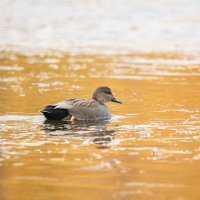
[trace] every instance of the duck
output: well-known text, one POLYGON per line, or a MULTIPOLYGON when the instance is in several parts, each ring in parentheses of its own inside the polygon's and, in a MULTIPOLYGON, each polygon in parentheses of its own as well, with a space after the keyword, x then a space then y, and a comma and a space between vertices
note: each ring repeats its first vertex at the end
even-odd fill
POLYGON ((115 98, 110 88, 106 86, 102 86, 97 88, 96 88, 94 92, 93 93, 92 98, 75 98, 69 99, 59 102, 55 104, 48 105, 41 111, 47 120, 98 120, 102 120, 111 118, 111 113, 106 104, 109 102, 122 103, 121 101, 115 98))

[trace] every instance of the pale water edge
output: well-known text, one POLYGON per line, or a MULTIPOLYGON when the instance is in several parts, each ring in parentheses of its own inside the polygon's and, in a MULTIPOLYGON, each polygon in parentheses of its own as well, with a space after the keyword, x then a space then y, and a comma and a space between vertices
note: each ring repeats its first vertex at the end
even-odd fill
POLYGON ((163 0, 162 1, 156 0, 151 1, 147 0, 119 0, 115 1, 111 0, 96 1, 82 0, 77 1, 67 0, 1 0, 0 4, 1 8, 0 29, 0 47, 4 49, 29 49, 36 50, 58 49, 70 52, 104 53, 121 52, 119 53, 140 52, 173 52, 196 53, 200 53, 200 14, 199 9, 200 5, 200 1, 196 0, 175 0, 171 1, 163 0))

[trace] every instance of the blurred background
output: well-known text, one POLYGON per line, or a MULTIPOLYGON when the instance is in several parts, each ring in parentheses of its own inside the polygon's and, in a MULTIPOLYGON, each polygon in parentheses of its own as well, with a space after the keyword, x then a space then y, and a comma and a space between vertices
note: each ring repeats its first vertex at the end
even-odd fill
POLYGON ((199 0, 175 0, 171 1, 163 0, 162 1, 156 0, 123 0, 75 0, 35 0, 1 0, 0 4, 1 8, 0 29, 0 41, 1 47, 8 46, 20 48, 42 48, 47 49, 51 48, 68 50, 79 51, 83 48, 89 48, 90 51, 102 51, 109 52, 114 50, 118 52, 143 51, 170 51, 199 52, 200 18, 200 14, 199 10, 200 4, 199 0))
POLYGON ((200 96, 200 0, 65 0, 0 0, 0 153, 0 200, 9 200, 34 199, 41 200, 62 199, 111 200, 154 199, 195 200, 200 199, 199 187, 200 183, 200 147, 200 106, 199 102, 200 96), (97 87, 103 85, 109 86, 116 97, 121 100, 123 104, 108 103, 108 106, 113 114, 112 119, 100 122, 52 123, 46 121, 39 111, 47 104, 52 104, 65 99, 77 97, 91 97, 93 90, 97 87))

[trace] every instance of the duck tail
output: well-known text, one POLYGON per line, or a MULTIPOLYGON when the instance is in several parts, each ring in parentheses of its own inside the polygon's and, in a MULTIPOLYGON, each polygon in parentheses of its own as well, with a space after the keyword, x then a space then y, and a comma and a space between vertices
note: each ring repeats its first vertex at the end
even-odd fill
POLYGON ((68 109, 64 109, 54 108, 57 107, 53 105, 49 105, 47 106, 41 111, 39 112, 42 112, 45 117, 50 120, 61 120, 69 116, 70 116, 68 109))

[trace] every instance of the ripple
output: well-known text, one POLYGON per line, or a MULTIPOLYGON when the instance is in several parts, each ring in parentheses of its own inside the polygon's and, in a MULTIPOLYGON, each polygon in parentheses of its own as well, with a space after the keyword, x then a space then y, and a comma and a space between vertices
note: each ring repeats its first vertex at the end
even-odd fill
POLYGON ((23 67, 13 66, 0 66, 0 71, 21 71, 25 69, 23 67))
POLYGON ((185 186, 182 184, 173 184, 157 183, 152 183, 140 182, 132 181, 134 182, 129 182, 125 183, 125 185, 133 187, 145 187, 149 188, 147 187, 152 188, 150 187, 157 188, 161 187, 166 188, 181 188, 185 186))
POLYGON ((5 116, 0 116, 0 121, 4 122, 8 121, 6 122, 13 121, 28 121, 35 122, 39 122, 43 121, 43 117, 41 116, 32 116, 16 115, 3 115, 5 116))
POLYGON ((107 169, 111 169, 122 162, 118 161, 120 160, 114 159, 113 160, 101 162, 100 164, 93 166, 83 167, 80 169, 85 170, 96 170, 107 169))

